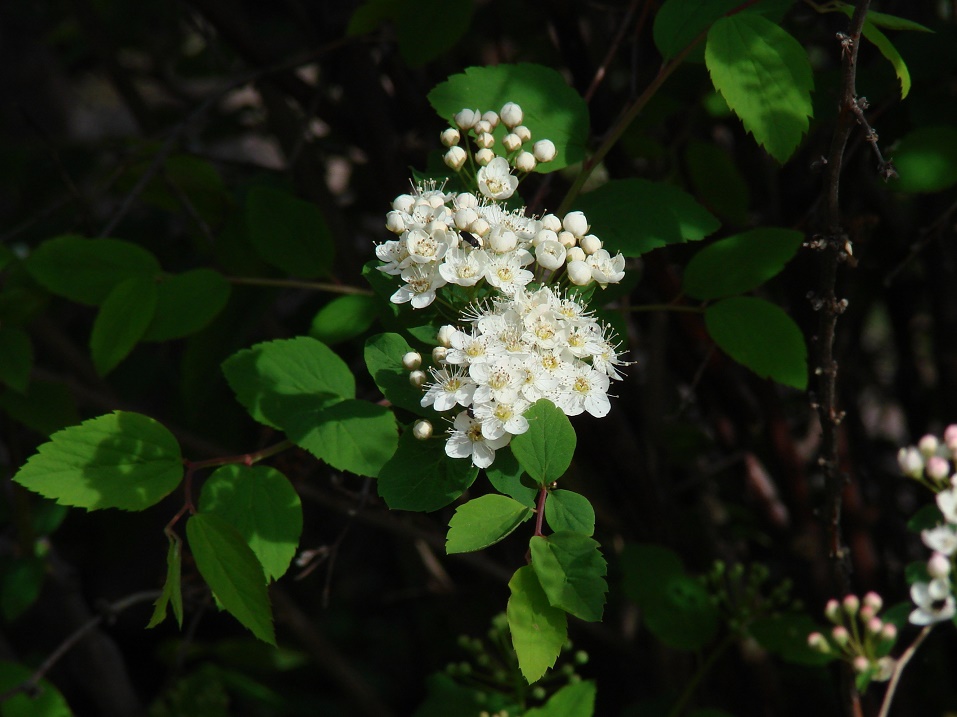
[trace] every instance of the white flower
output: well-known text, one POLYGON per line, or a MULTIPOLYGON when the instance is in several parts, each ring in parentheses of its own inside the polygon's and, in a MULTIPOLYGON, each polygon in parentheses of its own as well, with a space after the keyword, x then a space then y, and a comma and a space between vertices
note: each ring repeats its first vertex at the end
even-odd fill
POLYGON ((466 108, 455 114, 454 119, 457 126, 463 131, 467 131, 473 127, 481 118, 481 113, 477 110, 471 110, 466 108))
POLYGON ((953 524, 957 524, 957 489, 951 489, 942 491, 936 495, 936 502, 944 517, 947 522, 953 524))
POLYGON ((495 157, 479 170, 476 177, 479 189, 484 196, 497 201, 501 201, 510 198, 518 186, 518 178, 511 174, 508 162, 504 157, 495 157))
POLYGON ((941 525, 932 529, 921 531, 921 537, 925 545, 930 549, 948 556, 953 555, 957 550, 957 535, 951 527, 947 525, 941 525))
POLYGON ((564 385, 561 395, 557 404, 567 415, 572 416, 587 412, 591 415, 599 418, 607 415, 610 410, 610 403, 607 393, 610 382, 608 376, 593 369, 585 364, 581 364, 577 366, 570 366, 563 381, 564 385))
POLYGON ((917 479, 921 479, 924 468, 924 460, 917 448, 912 446, 908 448, 901 448, 898 453, 897 458, 899 467, 902 473, 906 476, 917 479))
POLYGON ((471 364, 468 372, 477 385, 472 399, 476 405, 494 401, 510 403, 516 399, 520 388, 526 376, 520 359, 503 357, 497 360, 471 364))
POLYGON ((515 401, 509 402, 494 401, 478 405, 474 409, 475 418, 481 421, 483 435, 488 439, 494 439, 499 438, 504 434, 518 435, 527 432, 529 425, 523 414, 531 404, 526 400, 516 397, 515 401))
MULTIPOLYGON (((547 270, 553 271, 560 268, 565 262, 567 251, 564 245, 557 241, 549 240, 544 240, 535 247, 535 254, 536 260, 540 266, 547 270)), ((546 233, 548 230, 543 230, 540 234, 546 233)))
POLYGON ((442 412, 450 409, 457 405, 467 407, 471 404, 476 385, 470 377, 466 376, 463 369, 459 367, 450 369, 446 367, 441 369, 430 369, 433 380, 420 402, 421 406, 426 407, 432 404, 436 410, 442 412))
POLYGON ((944 578, 937 578, 928 583, 918 582, 913 584, 910 591, 912 600, 917 607, 909 614, 909 621, 916 625, 927 625, 951 619, 957 612, 957 603, 952 593, 948 580, 944 578))
POLYGON ((533 149, 535 159, 539 162, 546 163, 552 161, 555 157, 557 153, 556 147, 552 141, 545 139, 534 142, 533 149))
POLYGON ((507 102, 502 108, 499 115, 503 124, 510 129, 521 123, 523 119, 523 112, 520 106, 513 102, 507 102))
POLYGON ((602 242, 598 237, 592 234, 588 234, 580 239, 579 244, 586 255, 589 255, 593 254, 602 248, 602 242))
POLYGON ((453 458, 471 458, 474 465, 480 468, 486 468, 494 462, 495 450, 503 447, 508 444, 512 435, 506 432, 494 439, 487 439, 482 432, 482 423, 478 419, 470 417, 467 411, 462 411, 456 417, 453 424, 454 428, 451 432, 445 448, 447 455, 453 458))
POLYGON ((594 279, 600 286, 604 287, 610 283, 619 283, 624 276, 624 268, 625 260, 624 256, 620 253, 613 257, 605 249, 599 249, 586 258, 586 264, 591 268, 591 272, 594 279))
POLYGON ((444 263, 439 266, 439 271, 441 275, 448 283, 463 286, 474 286, 485 274, 488 263, 488 255, 482 250, 478 249, 474 250, 470 249, 452 248, 446 253, 444 263))
POLYGON ((446 284, 446 280, 435 269, 435 265, 416 264, 401 271, 401 277, 406 283, 395 292, 390 298, 392 302, 398 304, 410 302, 413 308, 418 309, 428 306, 434 301, 436 289, 446 284))
POLYGON ((517 288, 525 286, 532 281, 534 277, 533 273, 521 267, 534 260, 527 251, 517 251, 492 257, 486 269, 486 281, 504 294, 509 295, 515 292, 517 288))
POLYGON ((447 166, 455 171, 457 171, 462 168, 467 158, 467 153, 463 148, 456 145, 449 148, 443 158, 444 162, 447 166))
POLYGON ((429 263, 439 261, 445 256, 450 244, 449 232, 444 224, 432 221, 425 229, 412 229, 405 236, 406 247, 411 260, 416 263, 429 263))
POLYGON ((446 355, 446 363, 456 365, 462 364, 467 365, 471 363, 484 361, 488 359, 489 338, 478 332, 467 333, 457 329, 449 337, 449 349, 446 355))
POLYGON ((381 261, 386 262, 381 266, 377 267, 379 271, 391 275, 399 275, 406 266, 411 262, 406 245, 405 240, 392 240, 383 243, 376 246, 375 251, 377 258, 381 261))
POLYGON ((491 229, 487 237, 487 244, 490 250, 498 254, 501 254, 513 251, 518 246, 518 238, 516 234, 503 226, 499 225, 491 229))

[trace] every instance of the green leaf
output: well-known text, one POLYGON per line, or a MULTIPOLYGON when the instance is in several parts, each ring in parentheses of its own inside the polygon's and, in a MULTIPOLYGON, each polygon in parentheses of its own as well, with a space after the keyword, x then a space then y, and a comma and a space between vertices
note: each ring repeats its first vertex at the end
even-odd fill
MULTIPOLYGON (((467 68, 463 74, 454 75, 434 88, 428 95, 428 100, 439 116, 450 122, 455 114, 465 107, 497 112, 509 101, 520 103, 524 113, 523 124, 530 130, 533 142, 542 139, 549 139, 556 145, 557 156, 552 162, 538 165, 537 172, 552 172, 585 159, 589 127, 589 114, 585 102, 558 71, 539 65, 523 63, 467 68)), ((500 125, 499 132, 504 132, 504 128, 500 125)))
POLYGON ((355 397, 355 380, 347 365, 329 347, 307 336, 261 343, 232 355, 222 365, 223 372, 237 399, 257 422, 280 429, 295 423, 300 414, 311 415, 317 410, 343 399, 355 397))
POLYGON ((426 679, 427 698, 413 714, 413 717, 449 717, 453 715, 457 717, 479 717, 480 712, 499 713, 503 710, 510 715, 519 715, 521 710, 504 695, 497 691, 488 691, 472 686, 464 686, 445 673, 435 672, 426 679))
POLYGON ((43 558, 31 556, 4 557, 0 563, 0 611, 7 622, 13 621, 33 605, 39 595, 47 570, 46 562, 43 558))
POLYGON ((499 492, 509 496, 529 508, 535 509, 539 489, 535 486, 526 485, 522 479, 524 472, 508 446, 497 450, 493 464, 485 469, 485 473, 493 487, 499 492))
POLYGON ((133 348, 144 335, 154 316, 157 302, 157 289, 154 279, 147 277, 132 277, 117 284, 104 301, 93 324, 90 342, 91 353, 94 365, 98 373, 103 376, 110 372, 133 348))
MULTIPOLYGON (((66 701, 57 688, 46 680, 40 680, 35 691, 30 694, 22 692, 16 694, 3 702, 0 713, 4 717, 72 717, 72 713, 66 701)), ((0 693, 6 693, 16 688, 33 677, 34 669, 11 662, 0 662, 0 693)))
POLYGON ((359 475, 374 477, 378 476, 384 465, 395 453, 398 442, 398 431, 394 415, 387 407, 360 400, 348 399, 329 406, 318 406, 313 409, 303 408, 290 417, 282 426, 292 441, 335 468, 359 475))
POLYGON ((802 390, 807 387, 807 351, 803 336, 795 323, 782 309, 764 300, 750 297, 730 297, 722 300, 708 307, 705 312, 705 320, 708 332, 720 348, 732 358, 750 369, 763 378, 770 378, 780 383, 802 390))
POLYGON ((824 665, 836 658, 823 654, 809 647, 807 643, 808 634, 822 629, 807 614, 786 614, 759 618, 748 625, 748 631, 762 647, 790 662, 805 665, 824 665))
POLYGON ((750 199, 748 185, 736 164, 728 153, 718 145, 697 141, 691 141, 686 148, 685 159, 690 179, 696 194, 705 207, 723 219, 738 225, 747 223, 747 211, 750 199))
POLYGON ((594 232, 611 252, 620 251, 626 256, 636 257, 657 248, 672 244, 699 240, 720 228, 720 222, 683 190, 668 184, 641 179, 612 180, 596 190, 583 195, 576 200, 576 208, 585 212, 594 232))
POLYGON ((440 509, 457 499, 474 481, 479 470, 467 460, 458 460, 448 457, 445 452, 445 441, 437 438, 421 441, 416 439, 408 429, 400 436, 397 451, 382 468, 378 477, 378 492, 390 509, 428 512, 440 509))
POLYGON ((293 276, 311 278, 329 275, 334 253, 334 243, 331 233, 321 212, 314 204, 295 198, 287 193, 266 187, 253 187, 246 197, 246 219, 248 236, 251 244, 265 261, 293 276))
POLYGON ((186 531, 192 553, 198 570, 224 608, 261 640, 275 646, 275 640, 272 617, 263 569, 256 557, 236 528, 217 515, 200 512, 190 517, 186 525, 186 531))
POLYGON ((607 584, 604 578, 607 571, 607 565, 599 550, 599 544, 593 539, 577 533, 562 531, 545 537, 536 535, 530 542, 532 566, 551 605, 562 609, 586 621, 601 621, 607 584))
POLYGON ((423 391, 410 385, 409 372, 402 365, 401 360, 404 354, 412 350, 407 341, 398 334, 392 333, 383 333, 371 337, 366 341, 364 355, 367 368, 376 384, 385 397, 394 405, 405 409, 421 416, 436 418, 436 412, 430 408, 422 408, 421 403, 423 391))
POLYGON ((625 546, 620 555, 619 559, 622 576, 622 587, 626 596, 641 606, 651 599, 657 585, 665 582, 675 575, 681 575, 685 572, 681 558, 673 551, 665 547, 651 544, 638 544, 630 543, 625 546))
MULTIPOLYGON (((653 30, 653 37, 656 47, 665 59, 671 59, 688 46, 714 22, 728 13, 741 7, 741 0, 666 0, 655 15, 653 30)), ((760 0, 745 11, 764 15, 774 22, 780 21, 791 4, 791 0, 760 0)))
POLYGON ((154 278, 161 272, 159 262, 149 251, 129 242, 113 239, 88 239, 74 235, 66 235, 43 242, 24 262, 28 273, 45 288, 53 293, 79 303, 90 305, 101 305, 117 285, 123 281, 133 277, 154 278))
POLYGON ((154 611, 150 620, 146 627, 153 628, 164 621, 167 613, 167 606, 172 605, 174 615, 181 630, 182 629, 183 617, 183 608, 181 582, 182 541, 175 535, 170 538, 167 559, 167 575, 163 590, 159 598, 154 603, 154 611))
MULTIPOLYGON (((931 29, 917 22, 892 15, 875 11, 869 9, 866 16, 866 21, 878 26, 893 30, 902 30, 926 32, 934 32, 931 29)), ((847 15, 849 18, 853 16, 854 5, 844 2, 837 1, 833 3, 837 9, 847 15)))
POLYGON ((330 345, 342 342, 360 335, 370 327, 378 314, 379 302, 375 297, 362 295, 348 295, 336 298, 323 307, 313 318, 309 332, 310 336, 330 345))
POLYGON ((524 713, 524 717, 592 717, 595 709, 596 685, 593 681, 583 681, 575 683, 567 684, 550 697, 547 703, 541 707, 532 709, 524 713))
POLYGON ((158 502, 179 485, 183 475, 182 455, 176 439, 167 429, 153 419, 136 413, 116 411, 55 433, 17 473, 13 480, 28 489, 55 500, 60 504, 89 509, 116 508, 127 510, 142 510, 158 502))
POLYGON ((551 605, 541 585, 534 569, 530 566, 524 566, 517 570, 509 582, 510 596, 507 607, 507 618, 512 640, 522 674, 530 684, 542 677, 549 668, 553 667, 567 638, 567 619, 564 611, 551 605))
POLYGON ((901 99, 906 98, 911 88, 911 77, 906 64, 897 49, 891 42, 869 19, 865 19, 862 31, 864 36, 876 46, 881 53, 892 65, 901 87, 901 99))
POLYGON ((595 515, 593 507, 586 497, 574 492, 560 489, 550 491, 545 504, 545 519, 552 530, 556 532, 565 531, 573 532, 588 536, 594 535, 595 515))
POLYGON ((159 342, 182 338, 202 330, 218 315, 226 305, 231 293, 231 285, 220 273, 210 269, 201 268, 163 278, 157 285, 157 299, 155 315, 141 340, 159 342))
POLYGON ((528 431, 513 438, 510 443, 512 452, 522 467, 538 484, 543 485, 555 481, 565 473, 574 455, 577 439, 574 429, 564 412, 547 399, 540 399, 526 411, 525 416, 529 424, 528 431))
POLYGON ((450 520, 446 548, 448 554, 468 552, 483 549, 503 539, 533 515, 532 510, 509 497, 495 494, 488 494, 472 500, 458 507, 450 520))
POLYGON ((945 521, 942 513, 936 503, 931 502, 919 508, 908 520, 907 525, 908 530, 917 533, 934 528, 945 521))
POLYGON ((294 487, 282 473, 268 466, 250 466, 234 464, 220 467, 204 482, 199 501, 199 512, 207 514, 215 514, 233 526, 242 536, 261 564, 267 581, 275 580, 285 574, 298 548, 303 522, 301 501, 294 487))
POLYGON ((914 130, 901 139, 893 158, 894 164, 899 174, 899 180, 892 185, 900 191, 918 193, 931 193, 947 189, 957 183, 957 128, 950 126, 929 126, 914 130))
POLYGON ((11 388, 22 394, 28 389, 30 374, 33 364, 33 348, 28 334, 22 329, 16 326, 3 324, 0 329, 0 380, 11 388))
POLYGON ((747 292, 759 286, 780 272, 801 246, 804 236, 801 232, 781 228, 762 227, 720 240, 699 251, 686 266, 683 284, 684 292, 697 299, 709 300, 747 292))
POLYGON ((62 383, 35 380, 30 382, 26 392, 22 394, 11 391, 0 393, 0 407, 18 422, 43 435, 48 436, 60 429, 80 422, 79 414, 70 389, 62 383))
POLYGON ((746 130, 779 162, 784 163, 799 145, 809 126, 808 118, 812 113, 811 96, 813 77, 806 51, 795 38, 769 20, 754 14, 741 13, 717 20, 709 31, 705 55, 706 63, 715 87, 742 121, 746 130))

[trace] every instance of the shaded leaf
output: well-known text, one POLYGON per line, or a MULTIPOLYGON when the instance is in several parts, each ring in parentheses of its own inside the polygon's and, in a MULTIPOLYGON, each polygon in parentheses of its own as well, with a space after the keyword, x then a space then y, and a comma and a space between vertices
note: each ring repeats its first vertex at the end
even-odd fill
POLYGON ((523 481, 524 472, 508 446, 496 450, 494 463, 485 469, 485 473, 493 487, 501 493, 507 495, 529 508, 535 509, 539 489, 535 486, 526 485, 523 481))
POLYGON ((182 338, 202 330, 218 315, 226 305, 231 293, 231 285, 220 273, 210 269, 201 268, 166 277, 157 284, 157 298, 155 314, 141 340, 158 342, 182 338))
POLYGON ((950 126, 930 126, 919 128, 909 133, 899 141, 893 160, 900 177, 892 186, 903 192, 926 193, 937 192, 952 187, 957 181, 957 128, 950 126))
POLYGON ((542 677, 549 668, 553 667, 567 638, 567 619, 564 611, 551 605, 541 585, 534 569, 530 566, 523 566, 516 571, 509 582, 510 596, 507 607, 507 618, 513 644, 522 674, 530 684, 542 677))
POLYGON ((370 337, 365 343, 364 356, 367 368, 376 384, 385 397, 394 405, 430 419, 436 417, 436 412, 430 408, 421 407, 421 400, 424 394, 422 390, 411 385, 409 379, 409 371, 403 367, 401 361, 403 356, 412 349, 408 342, 399 334, 391 333, 383 333, 370 337))
POLYGON ((1 324, 0 330, 0 380, 11 388, 22 394, 27 390, 33 363, 33 348, 29 336, 23 329, 13 325, 1 324))
POLYGON ((408 429, 400 437, 397 450, 381 469, 377 481, 379 494, 391 509, 430 512, 446 506, 460 496, 475 480, 479 471, 470 461, 450 459, 445 452, 445 441, 437 438, 421 441, 416 439, 408 429))
POLYGON ((826 655, 809 647, 807 643, 808 634, 822 629, 807 614, 788 614, 758 618, 749 625, 748 630, 761 646, 789 662, 805 665, 823 665, 836 659, 831 655, 826 655))
POLYGON ((551 605, 562 609, 586 621, 600 621, 608 585, 604 579, 607 569, 607 565, 599 550, 599 544, 591 538, 575 533, 565 531, 546 536, 534 536, 530 542, 532 566, 551 605))
POLYGON ((163 590, 159 598, 154 603, 154 611, 150 620, 146 627, 153 628, 164 621, 167 613, 167 607, 172 604, 173 614, 181 630, 183 619, 183 607, 181 585, 181 574, 182 542, 177 536, 170 537, 167 559, 167 575, 163 590))
POLYGON ((328 275, 334 255, 334 244, 331 233, 319 208, 313 204, 299 199, 285 192, 267 187, 253 187, 246 197, 246 223, 248 236, 251 244, 265 261, 293 276, 312 278, 328 275))
POLYGON ((97 372, 103 377, 125 358, 144 335, 154 316, 157 302, 157 288, 154 280, 149 277, 131 277, 116 285, 103 302, 94 322, 90 340, 91 355, 97 372))
MULTIPOLYGON (((12 696, 2 703, 2 717, 72 717, 72 712, 63 696, 55 686, 46 680, 41 680, 33 694, 21 692, 12 696)), ((7 693, 33 677, 34 669, 12 662, 0 662, 0 693, 7 693)))
POLYGON ((335 344, 358 336, 365 332, 373 323, 379 310, 379 302, 375 297, 362 295, 349 295, 339 297, 329 302, 314 316, 309 331, 309 335, 329 345, 335 344))
POLYGON ((0 407, 16 420, 31 429, 47 436, 65 427, 79 423, 80 419, 75 400, 69 388, 61 383, 34 380, 30 382, 26 392, 22 394, 12 391, 0 392, 0 407))
POLYGON ((524 717, 592 717, 595 711, 596 685, 593 681, 583 681, 566 685, 553 694, 542 707, 532 709, 526 712, 524 717))
POLYGON ((517 501, 503 495, 489 494, 474 499, 458 507, 450 520, 445 550, 449 554, 480 550, 501 540, 510 534, 522 523, 532 516, 532 511, 517 501))
POLYGON ((685 159, 691 181, 697 196, 707 209, 723 219, 739 225, 746 223, 750 196, 748 185, 731 156, 723 149, 713 144, 697 141, 688 143, 685 153, 685 159))
MULTIPOLYGON (((653 29, 653 37, 656 47, 666 60, 674 57, 688 46, 714 22, 728 13, 741 7, 741 0, 666 0, 655 15, 653 29)), ((744 10, 765 16, 773 22, 779 22, 792 4, 791 0, 760 0, 744 10)))

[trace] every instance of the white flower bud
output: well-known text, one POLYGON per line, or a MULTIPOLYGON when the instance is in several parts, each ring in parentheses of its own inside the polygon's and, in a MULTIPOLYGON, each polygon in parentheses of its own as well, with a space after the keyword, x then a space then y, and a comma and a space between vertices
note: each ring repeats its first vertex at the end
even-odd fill
POLYGON ((394 210, 387 213, 386 218, 386 228, 391 232, 400 236, 405 231, 406 227, 405 217, 409 216, 405 213, 394 210))
POLYGON ((592 281, 592 273, 590 267, 583 261, 572 261, 567 264, 566 270, 570 281, 575 285, 584 286, 588 284, 592 281))
POLYGON ((819 632, 813 632, 808 635, 807 641, 810 648, 822 654, 829 654, 831 650, 830 646, 826 638, 819 632))
POLYGON ((514 232, 510 231, 500 225, 493 228, 488 235, 487 246, 494 252, 500 254, 512 251, 516 248, 518 241, 518 237, 514 232))
POLYGON ((498 126, 499 120, 499 115, 494 111, 490 110, 485 112, 482 116, 482 120, 486 122, 490 125, 491 129, 493 129, 498 126))
POLYGON ((924 468, 924 459, 918 450, 914 447, 908 448, 901 448, 898 453, 897 459, 901 471, 905 476, 921 479, 924 468))
POLYGON ((530 131, 525 125, 520 125, 513 128, 512 131, 520 138, 523 143, 529 141, 532 135, 530 131))
POLYGON ((468 208, 473 208, 477 207, 479 203, 478 199, 474 194, 466 192, 455 195, 453 200, 453 204, 457 209, 468 208))
POLYGON ((453 217, 453 221, 456 228, 461 231, 466 230, 478 217, 475 209, 468 207, 464 208, 461 208, 454 212, 453 217))
POLYGON ((824 612, 825 616, 832 622, 839 625, 843 620, 843 616, 841 613, 841 607, 837 600, 832 598, 826 604, 824 612))
POLYGON ((420 419, 413 426, 413 436, 418 440, 426 440, 431 437, 433 433, 433 429, 432 425, 428 420, 420 419))
POLYGON ((489 234, 491 227, 487 220, 480 217, 474 221, 467 229, 471 233, 483 238, 489 234))
POLYGON ((581 248, 576 246, 571 248, 567 250, 567 260, 569 263, 573 261, 585 262, 586 256, 584 252, 581 248))
POLYGON ((455 171, 458 171, 464 164, 467 158, 467 153, 461 146, 452 146, 446 153, 443 158, 446 165, 455 171))
POLYGON ((544 138, 534 143, 533 148, 533 152, 535 157, 538 162, 546 163, 551 161, 556 157, 557 151, 553 142, 544 138))
POLYGON ((951 570, 951 563, 948 557, 940 553, 934 553, 928 561, 927 566, 927 572, 932 579, 941 578, 946 578, 949 574, 951 570))
POLYGON ((392 209, 397 211, 404 212, 409 212, 415 203, 415 196, 407 194, 402 194, 394 199, 392 205, 392 209))
POLYGON ((883 601, 880 595, 873 591, 870 591, 864 596, 863 601, 864 605, 870 608, 875 612, 878 612, 882 609, 883 601))
POLYGON ((526 151, 522 151, 514 158, 513 163, 514 167, 520 171, 528 173, 534 170, 537 164, 534 156, 530 153, 526 151))
POLYGON ((455 333, 456 329, 454 326, 446 324, 441 327, 438 331, 437 338, 438 343, 443 347, 448 348, 451 346, 450 338, 455 333))
POLYGON ((562 230, 562 224, 560 219, 554 214, 546 214, 541 219, 543 228, 550 230, 557 233, 562 230))
POLYGON ((867 657, 858 654, 852 661, 852 667, 857 674, 862 674, 866 672, 870 669, 870 662, 867 657))
POLYGON ((590 227, 583 212, 579 211, 574 211, 566 214, 562 222, 563 228, 578 237, 583 237, 588 231, 590 227))
POLYGON ((475 140, 476 145, 481 148, 485 149, 489 148, 493 146, 495 142, 494 136, 490 133, 486 132, 481 132, 483 133, 478 134, 475 140))
POLYGON ((501 121, 510 129, 521 123, 523 119, 523 112, 520 106, 513 102, 507 102, 502 108, 500 112, 501 121))
POLYGON ((479 111, 465 108, 454 115, 454 120, 457 126, 463 131, 467 131, 472 128, 481 116, 479 111))
POLYGON ((513 133, 508 133, 503 139, 503 145, 509 153, 514 152, 521 148, 522 143, 519 137, 513 133))
POLYGON ((948 477, 950 470, 950 463, 945 459, 936 455, 931 457, 927 460, 926 467, 927 475, 933 480, 940 483, 944 483, 948 477))
POLYGON ((422 388, 425 384, 427 380, 427 374, 421 370, 412 370, 409 375, 409 381, 412 386, 416 388, 422 388))
POLYGON ((542 229, 532 238, 532 245, 537 246, 545 241, 557 241, 558 239, 557 235, 554 231, 547 229, 542 229))
POLYGON ((928 434, 921 438, 918 444, 919 451, 926 457, 933 456, 936 452, 939 445, 939 441, 935 436, 928 434))
POLYGON ((548 240, 540 243, 535 249, 535 257, 539 265, 548 270, 553 271, 560 268, 565 262, 567 251, 565 247, 559 241, 548 240))
POLYGON ((571 232, 567 231, 560 231, 557 236, 559 241, 567 248, 571 248, 577 245, 577 240, 575 236, 571 232))
POLYGON ((414 351, 409 351, 402 358, 402 364, 405 369, 411 371, 417 369, 421 366, 422 358, 418 352, 414 351))
POLYGON ((483 167, 489 164, 495 157, 494 153, 491 149, 483 148, 477 151, 475 155, 476 162, 483 167))
POLYGON ((477 122, 473 128, 476 135, 482 134, 491 133, 493 128, 491 124, 486 120, 482 119, 477 122))
POLYGON ((602 248, 602 242, 598 237, 592 234, 588 234, 580 239, 579 244, 585 253, 585 254, 589 255, 593 254, 602 248))
POLYGON ((951 424, 946 427, 943 435, 945 444, 953 453, 957 448, 957 424, 951 424))
POLYGON ((437 364, 442 364, 445 360, 448 351, 447 347, 443 346, 435 346, 432 351, 432 357, 433 361, 437 364))
POLYGON ((460 138, 460 133, 458 129, 454 128, 448 128, 440 133, 440 140, 444 147, 451 147, 459 144, 460 138))

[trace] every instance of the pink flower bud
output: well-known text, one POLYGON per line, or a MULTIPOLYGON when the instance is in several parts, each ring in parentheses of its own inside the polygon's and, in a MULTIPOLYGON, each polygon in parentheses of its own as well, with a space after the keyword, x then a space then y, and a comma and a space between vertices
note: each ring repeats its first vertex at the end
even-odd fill
POLYGON ((941 483, 946 480, 950 473, 950 465, 947 460, 939 456, 934 455, 927 460, 926 467, 927 475, 936 482, 941 483))
POLYGON ((839 625, 843 620, 840 605, 836 599, 830 599, 827 603, 824 612, 825 616, 832 622, 839 625))
POLYGON ((881 596, 874 591, 870 591, 863 597, 863 603, 873 609, 875 613, 881 610, 883 603, 881 596))
POLYGON ((852 662, 852 667, 856 673, 861 674, 867 671, 870 667, 870 661, 866 657, 862 656, 856 656, 852 662))
POLYGON ((860 605, 860 601, 858 597, 852 594, 849 594, 843 599, 842 604, 844 611, 848 616, 853 617, 858 612, 860 605))
POLYGON ((847 645, 850 635, 847 629, 843 625, 838 625, 832 629, 831 636, 834 642, 841 647, 847 645))

